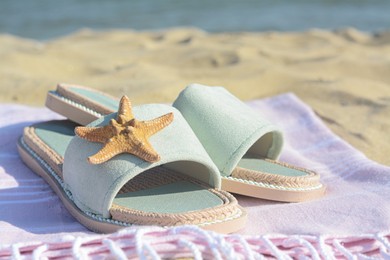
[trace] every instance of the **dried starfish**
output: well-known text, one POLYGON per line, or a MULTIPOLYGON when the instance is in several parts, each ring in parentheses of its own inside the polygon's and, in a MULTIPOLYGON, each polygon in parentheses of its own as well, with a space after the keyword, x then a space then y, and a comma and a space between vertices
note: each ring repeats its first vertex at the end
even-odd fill
POLYGON ((123 153, 129 153, 149 162, 156 162, 160 160, 160 157, 148 141, 148 138, 170 124, 173 120, 173 113, 169 113, 157 118, 147 121, 140 121, 134 118, 132 111, 131 104, 127 96, 123 96, 120 101, 117 119, 111 119, 108 125, 101 127, 76 127, 75 131, 78 136, 92 142, 99 142, 104 144, 103 148, 93 156, 88 157, 88 161, 93 164, 99 164, 107 161, 117 155, 123 153))

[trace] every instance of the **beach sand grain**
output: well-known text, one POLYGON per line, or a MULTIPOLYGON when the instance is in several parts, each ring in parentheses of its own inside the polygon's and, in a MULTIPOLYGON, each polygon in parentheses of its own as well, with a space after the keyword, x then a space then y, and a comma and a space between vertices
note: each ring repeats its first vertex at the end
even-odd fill
POLYGON ((172 102, 185 86, 194 82, 210 85, 224 86, 241 99, 248 100, 270 96, 288 92, 292 92, 312 107, 315 112, 333 131, 372 159, 383 164, 390 165, 390 83, 390 32, 375 34, 367 34, 351 28, 334 31, 329 31, 314 29, 306 32, 286 33, 273 32, 255 33, 246 32, 234 33, 207 33, 196 28, 178 28, 159 31, 136 31, 126 30, 94 31, 86 29, 60 38, 43 42, 2 34, 0 38, 0 103, 18 103, 37 106, 43 106, 47 91, 55 88, 56 84, 60 82, 71 83, 93 87, 117 96, 125 94, 136 104, 155 102, 172 102))

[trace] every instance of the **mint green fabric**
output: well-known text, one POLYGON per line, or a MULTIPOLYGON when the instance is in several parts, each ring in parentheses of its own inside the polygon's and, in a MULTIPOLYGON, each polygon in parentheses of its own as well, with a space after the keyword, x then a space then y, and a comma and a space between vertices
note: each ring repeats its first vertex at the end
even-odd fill
POLYGON ((71 140, 74 136, 74 128, 78 125, 72 121, 64 120, 55 120, 57 121, 52 121, 39 123, 34 125, 35 133, 40 139, 58 154, 63 157, 68 146, 71 140))
POLYGON ((247 158, 243 157, 239 162, 237 166, 243 168, 249 169, 260 172, 265 173, 275 174, 292 177, 304 176, 308 174, 307 173, 300 170, 291 168, 264 160, 257 158, 247 158))
POLYGON ((116 196, 113 202, 121 206, 146 212, 165 213, 180 213, 198 210, 215 207, 223 204, 222 200, 215 194, 198 185, 184 181, 183 181, 173 183, 156 187, 129 193, 120 194, 116 196))
MULTIPOLYGON (((76 205, 83 210, 95 213, 106 217, 110 217, 109 210, 114 199, 121 187, 134 177, 148 169, 161 165, 175 170, 200 180, 215 188, 220 188, 220 178, 218 170, 189 126, 180 113, 175 108, 165 105, 145 105, 133 108, 133 112, 138 120, 149 120, 170 112, 174 112, 174 119, 172 123, 149 139, 152 145, 161 157, 161 161, 154 163, 150 163, 129 154, 124 154, 118 155, 105 163, 97 165, 89 164, 86 159, 97 152, 103 145, 98 143, 89 142, 76 136, 71 141, 65 153, 63 169, 64 180, 68 188, 72 193, 76 205)), ((106 125, 110 119, 116 117, 116 113, 103 117, 93 122, 88 126, 99 126, 106 125)))
POLYGON ((76 86, 71 86, 67 88, 69 90, 75 93, 76 93, 84 98, 87 98, 112 110, 113 111, 117 111, 118 105, 118 100, 113 99, 108 96, 105 95, 92 89, 91 90, 84 88, 80 88, 76 86))
POLYGON ((222 87, 210 87, 197 84, 192 84, 182 91, 173 104, 182 114, 193 130, 219 169, 223 176, 229 176, 245 154, 249 153, 259 158, 264 158, 277 159, 281 151, 283 143, 283 138, 281 133, 276 126, 263 119, 245 104, 222 87))

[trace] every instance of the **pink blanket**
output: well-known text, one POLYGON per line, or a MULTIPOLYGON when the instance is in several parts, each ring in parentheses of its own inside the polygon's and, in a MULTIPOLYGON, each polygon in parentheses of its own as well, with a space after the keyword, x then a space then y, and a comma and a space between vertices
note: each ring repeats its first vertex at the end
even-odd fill
POLYGON ((327 187, 327 194, 322 198, 315 201, 293 204, 273 202, 238 196, 239 202, 248 210, 249 216, 247 227, 238 234, 224 236, 191 227, 183 227, 167 229, 157 228, 131 228, 116 234, 101 236, 88 231, 75 220, 66 210, 59 199, 47 184, 22 163, 17 152, 16 143, 24 127, 38 121, 62 118, 44 108, 35 108, 10 104, 0 105, 0 257, 31 255, 52 256, 64 255, 69 256, 82 256, 86 254, 99 258, 107 254, 134 257, 143 255, 153 257, 166 257, 181 256, 230 258, 234 256, 245 258, 264 255, 282 257, 304 255, 311 257, 342 256, 350 257, 355 254, 390 256, 390 243, 388 239, 390 234, 390 168, 371 161, 329 130, 309 107, 292 94, 286 94, 275 97, 247 102, 251 107, 284 130, 286 143, 280 160, 312 169, 322 174, 322 181, 327 187))

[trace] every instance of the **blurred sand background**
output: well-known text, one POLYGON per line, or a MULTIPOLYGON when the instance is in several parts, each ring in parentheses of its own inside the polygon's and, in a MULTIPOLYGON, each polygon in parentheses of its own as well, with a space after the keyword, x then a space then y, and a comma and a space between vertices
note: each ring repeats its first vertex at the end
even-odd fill
POLYGON ((352 29, 335 31, 313 30, 296 33, 279 33, 275 32, 255 33, 209 33, 193 28, 180 28, 154 32, 148 31, 113 30, 97 32, 88 30, 79 31, 70 35, 43 42, 20 38, 6 34, 0 34, 0 103, 18 103, 28 105, 43 106, 47 90, 54 89, 57 82, 72 83, 94 87, 117 96, 127 94, 135 104, 154 102, 172 102, 178 94, 187 84, 195 82, 210 85, 219 85, 224 86, 241 99, 247 100, 267 97, 291 91, 313 108, 320 118, 338 135, 363 152, 370 158, 382 164, 390 165, 390 33, 368 34, 352 29))

